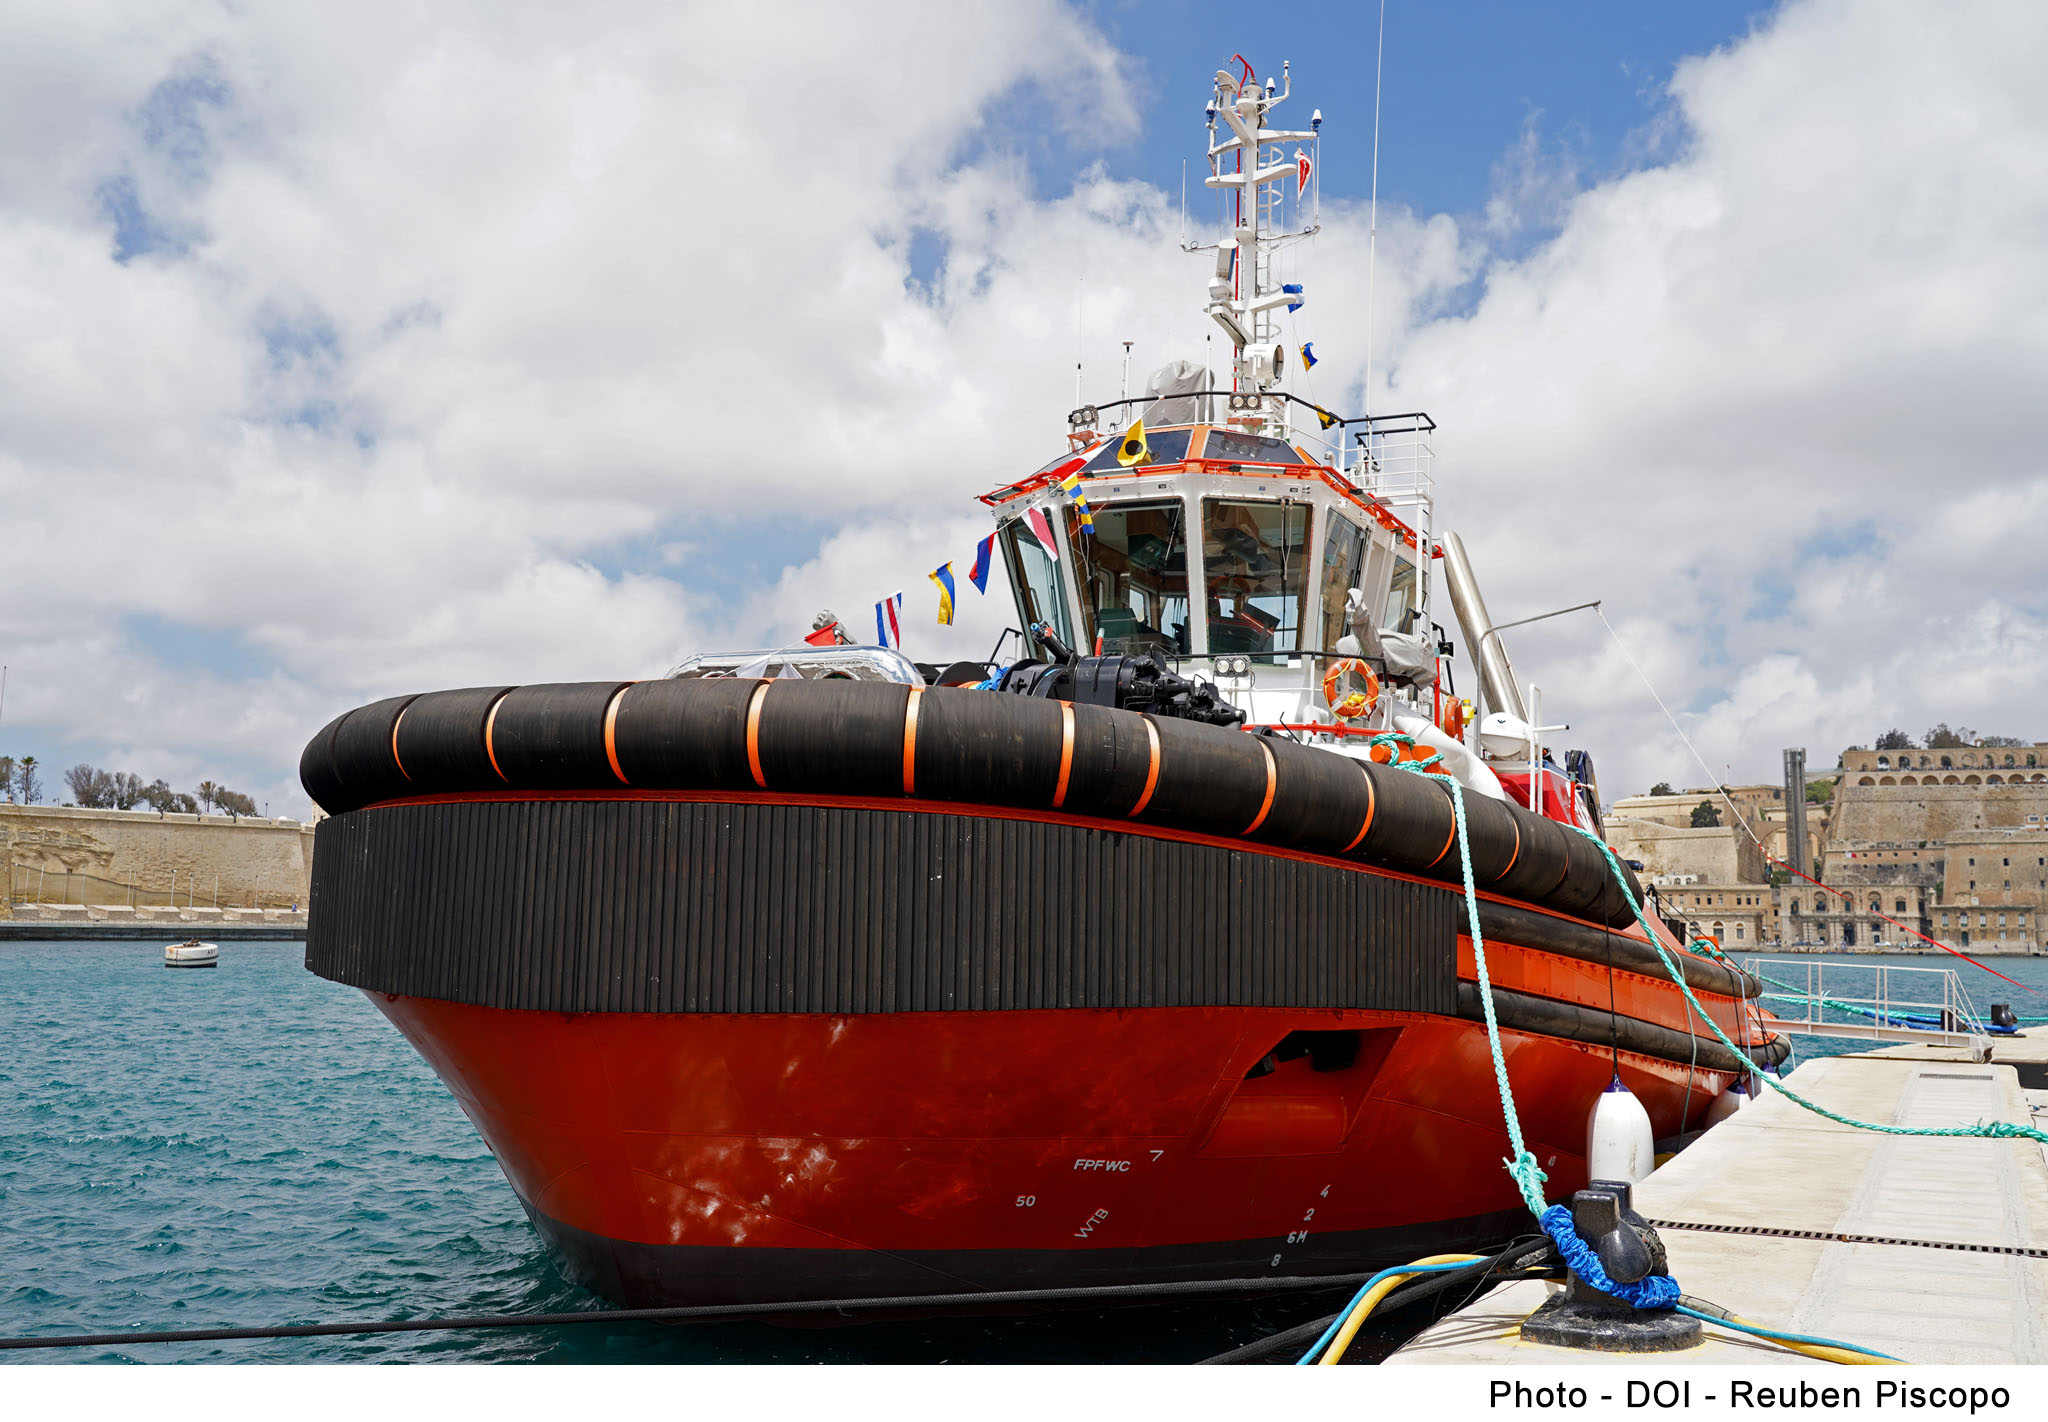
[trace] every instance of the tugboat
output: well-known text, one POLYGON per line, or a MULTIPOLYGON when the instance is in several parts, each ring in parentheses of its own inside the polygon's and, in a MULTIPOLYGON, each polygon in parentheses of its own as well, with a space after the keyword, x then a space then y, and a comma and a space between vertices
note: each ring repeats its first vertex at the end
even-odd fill
POLYGON ((301 778, 320 805, 306 965, 365 992, 442 1078, 489 1145, 536 1229, 578 1280, 627 1306, 766 1304, 1190 1282, 1255 1293, 1266 1280, 1337 1274, 1502 1242, 1528 1226, 1510 1177, 1466 907, 1474 895, 1516 1103, 1554 1199, 1584 1184, 1588 1111, 1618 1077, 1667 1139, 1697 1128, 1730 1083, 1787 1053, 1759 1024, 1756 981, 1649 926, 1746 1060, 1697 1027, 1627 899, 1642 889, 1602 851, 1590 757, 1551 758, 1456 535, 1434 531, 1428 416, 1340 417, 1281 387, 1290 361, 1275 320, 1307 294, 1273 274, 1288 204, 1305 205, 1318 131, 1270 126, 1288 91, 1244 70, 1216 75, 1207 179, 1230 202, 1205 309, 1231 342, 1227 381, 1169 367, 1141 397, 1071 411, 1058 456, 984 496, 1025 639, 1020 661, 939 672, 884 646, 803 646, 693 657, 661 680, 471 688, 397 697, 345 713, 307 745, 301 778), (1443 587, 1475 675, 1432 613, 1443 587))

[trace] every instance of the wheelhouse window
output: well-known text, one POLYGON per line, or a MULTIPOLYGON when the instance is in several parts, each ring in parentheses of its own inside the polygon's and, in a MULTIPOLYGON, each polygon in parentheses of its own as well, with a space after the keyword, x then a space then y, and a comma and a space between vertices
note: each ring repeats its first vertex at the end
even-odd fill
POLYGON ((1280 658, 1299 652, 1307 583, 1307 504, 1209 499, 1203 501, 1203 545, 1209 653, 1242 653, 1280 658))
POLYGON ((1322 630, 1316 649, 1324 651, 1334 649, 1339 638, 1346 634, 1345 615, 1347 594, 1357 583, 1364 564, 1367 540, 1364 530, 1332 511, 1327 520, 1327 531, 1323 544, 1321 580, 1322 630))
MULTIPOLYGON (((1003 542, 1021 615, 1027 627, 1042 622, 1049 623, 1061 640, 1071 646, 1074 641, 1064 590, 1064 579, 1058 563, 1038 542, 1021 520, 1014 520, 1005 526, 1003 542)), ((1027 636, 1027 650, 1036 648, 1027 636)))
POLYGON ((1178 499, 1152 503, 1111 505, 1093 510, 1093 535, 1079 532, 1078 516, 1069 507, 1067 535, 1082 568, 1085 637, 1091 645, 1100 634, 1104 655, 1137 654, 1156 649, 1175 656, 1189 652, 1188 572, 1185 504, 1178 499))
POLYGON ((1410 623, 1415 607, 1417 577, 1415 564, 1404 556, 1397 558, 1394 572, 1390 582, 1387 603, 1379 625, 1404 633, 1412 630, 1410 623))
MULTIPOLYGON (((1176 464, 1185 461, 1193 431, 1189 429, 1166 429, 1147 432, 1145 442, 1151 454, 1135 468, 1142 468, 1162 464, 1176 464)), ((1120 464, 1118 455, 1122 445, 1122 436, 1112 436, 1099 452, 1090 459, 1083 471, 1090 473, 1103 472, 1120 473, 1127 467, 1120 464)))
POLYGON ((1262 463, 1296 465, 1304 463, 1299 454, 1284 441, 1270 437, 1238 433, 1211 427, 1206 436, 1200 457, 1205 461, 1262 463))

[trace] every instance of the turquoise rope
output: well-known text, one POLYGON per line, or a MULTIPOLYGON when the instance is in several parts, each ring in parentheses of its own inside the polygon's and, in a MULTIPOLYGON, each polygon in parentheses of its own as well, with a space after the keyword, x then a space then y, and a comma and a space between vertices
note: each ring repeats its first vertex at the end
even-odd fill
MULTIPOLYGON (((1970 1137, 1992 1139, 2030 1139, 2048 1146, 2048 1133, 2033 1127, 2000 1121, 1953 1127, 1904 1127, 1870 1123, 1829 1110, 1805 1098, 1772 1075, 1756 1071, 1755 1076, 1766 1081, 1774 1089, 1811 1113, 1850 1127, 1893 1136, 1940 1137, 1970 1137)), ((1631 889, 1611 848, 1599 837, 1575 825, 1567 825, 1599 848, 1613 871, 1625 897, 1668 974, 1719 1041, 1740 1058, 1746 1056, 1697 1001, 1676 963, 1671 959, 1631 889)))
POLYGON ((1681 1303, 1676 1306, 1675 1312, 1722 1327, 1780 1342, 1792 1342, 1829 1347, 1894 1362, 1905 1361, 1863 1346, 1815 1336, 1768 1329, 1719 1314, 1705 1311, 1681 1303))
MULTIPOLYGON (((1462 784, 1449 774, 1430 769, 1442 760, 1442 752, 1432 749, 1427 757, 1412 761, 1396 758, 1393 763, 1402 769, 1441 781, 1448 787, 1453 798, 1464 893, 1488 1040, 1513 1158, 1503 1161, 1527 1207, 1540 1222, 1547 1207, 1542 1188, 1547 1178, 1523 1140, 1499 1036, 1483 936, 1480 927, 1467 830, 1467 820, 1462 784)), ((1416 746, 1414 738, 1398 732, 1388 732, 1368 738, 1368 746, 1416 746)))

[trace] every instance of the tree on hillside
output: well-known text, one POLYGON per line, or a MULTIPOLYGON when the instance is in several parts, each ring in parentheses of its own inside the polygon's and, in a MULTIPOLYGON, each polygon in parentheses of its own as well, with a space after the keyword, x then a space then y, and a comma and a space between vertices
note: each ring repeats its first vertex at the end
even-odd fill
POLYGON ((198 804, 191 795, 173 791, 167 782, 160 778, 146 787, 142 787, 137 793, 138 801, 162 813, 197 813, 198 804))
POLYGON ((1886 731, 1877 738, 1874 748, 1878 751, 1894 751, 1914 748, 1915 743, 1911 736, 1901 730, 1895 728, 1886 731))
POLYGON ((1712 801, 1703 801, 1691 811, 1691 828, 1716 828, 1721 826, 1720 810, 1712 801))
POLYGON ((1950 749, 1968 747, 1975 744, 1975 733, 1971 728, 1961 727, 1953 730, 1944 722, 1927 732, 1923 743, 1927 749, 1950 749))
POLYGON ((199 803, 210 811, 218 802, 221 787, 209 780, 204 780, 197 786, 195 792, 199 803))
POLYGON ((1806 799, 1809 803, 1824 804, 1831 803, 1836 781, 1831 780, 1817 780, 1809 783, 1806 787, 1806 799))
POLYGON ((1653 785, 1647 793, 1651 796, 1668 796, 1677 793, 1669 782, 1661 781, 1653 785))
POLYGON ((65 782, 70 789, 75 803, 82 808, 109 808, 113 806, 114 788, 112 775, 87 763, 78 763, 65 772, 65 782))
POLYGON ((131 810, 141 801, 145 786, 137 775, 126 771, 113 773, 110 778, 113 808, 131 810))
POLYGON ((1987 735, 1978 738, 1975 743, 1979 747, 1995 746, 2000 747, 2016 747, 2030 744, 2021 738, 2001 735, 1987 735))
POLYGON ((14 779, 16 763, 13 757, 0 756, 0 798, 12 803, 14 798, 14 779))
POLYGON ((254 817, 258 811, 253 798, 245 794, 222 787, 217 791, 216 802, 222 809, 239 816, 254 817))
POLYGON ((42 802, 42 793, 40 775, 40 764, 34 756, 24 756, 18 763, 14 778, 21 804, 32 805, 42 802))

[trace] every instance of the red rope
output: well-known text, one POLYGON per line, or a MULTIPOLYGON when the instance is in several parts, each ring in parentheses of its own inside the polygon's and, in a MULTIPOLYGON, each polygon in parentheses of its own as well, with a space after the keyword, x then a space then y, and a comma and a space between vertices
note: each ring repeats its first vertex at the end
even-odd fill
MULTIPOLYGON (((2038 990, 2023 984, 1963 953, 1878 910, 1871 910, 1874 915, 1912 935, 1997 977, 2027 992, 2038 994, 2038 990)), ((1853 907, 1858 907, 1854 898, 1799 871, 1789 864, 1770 855, 1766 852, 1764 856, 1769 862, 1806 881, 1816 888, 1842 899, 1853 907)))

